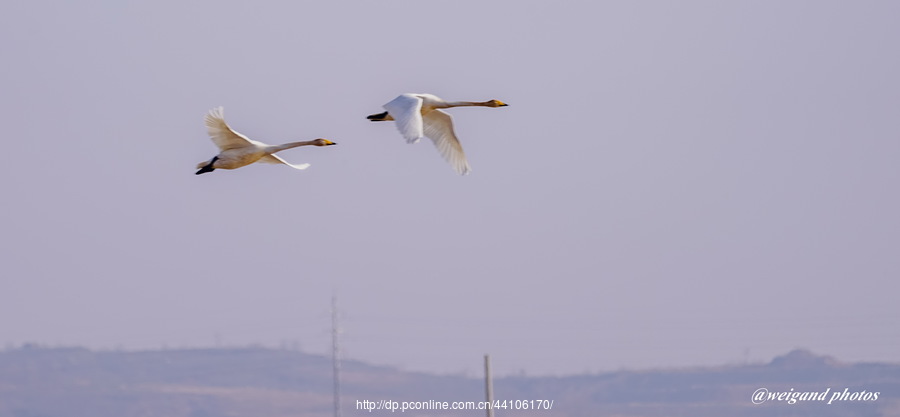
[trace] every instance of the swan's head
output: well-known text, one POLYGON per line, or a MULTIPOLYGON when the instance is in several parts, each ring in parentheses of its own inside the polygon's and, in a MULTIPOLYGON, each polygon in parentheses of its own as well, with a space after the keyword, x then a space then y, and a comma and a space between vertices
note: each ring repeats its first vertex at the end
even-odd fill
POLYGON ((313 145, 318 146, 323 146, 336 145, 336 143, 326 139, 320 138, 313 141, 313 145))
POLYGON ((507 106, 509 105, 499 100, 493 99, 488 101, 487 100, 486 105, 489 107, 500 107, 507 106))

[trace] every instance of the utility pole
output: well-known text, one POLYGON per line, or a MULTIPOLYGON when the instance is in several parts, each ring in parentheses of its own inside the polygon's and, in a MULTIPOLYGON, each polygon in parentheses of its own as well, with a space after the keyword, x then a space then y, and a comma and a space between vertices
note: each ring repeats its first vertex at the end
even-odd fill
POLYGON ((340 360, 339 333, 337 299, 336 295, 333 295, 331 308, 332 312, 332 350, 333 372, 333 378, 334 390, 333 394, 334 408, 334 417, 341 417, 340 373, 340 360))
POLYGON ((488 407, 486 407, 486 417, 494 417, 493 406, 493 392, 491 372, 490 361, 490 355, 486 354, 484 357, 485 383, 485 399, 488 403, 488 407))

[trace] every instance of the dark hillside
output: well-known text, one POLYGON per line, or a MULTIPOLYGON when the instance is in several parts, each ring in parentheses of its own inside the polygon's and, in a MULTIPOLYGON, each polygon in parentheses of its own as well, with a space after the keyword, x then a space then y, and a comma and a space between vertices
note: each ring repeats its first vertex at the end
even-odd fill
MULTIPOLYGON (((0 353, 0 417, 119 417, 142 416, 196 417, 213 416, 333 416, 331 362, 327 357, 294 351, 258 348, 171 350, 137 352, 96 352, 78 348, 51 349, 29 346, 0 353)), ((842 417, 847 416, 900 416, 900 366, 887 364, 845 364, 831 358, 796 350, 767 364, 674 370, 632 371, 560 377, 508 377, 495 380, 495 399, 506 402, 506 407, 496 410, 496 416, 693 416, 769 417, 790 416, 842 417), (751 397, 759 388, 790 393, 814 392, 830 399, 836 393, 879 392, 877 400, 805 400, 789 404, 786 400, 752 404, 751 397), (551 402, 552 410, 534 408, 551 402)), ((364 401, 480 401, 484 393, 481 379, 406 372, 347 360, 342 365, 342 408, 345 416, 387 414, 390 410, 367 411, 356 407, 364 401)), ((409 415, 484 416, 483 410, 418 411, 409 415)))

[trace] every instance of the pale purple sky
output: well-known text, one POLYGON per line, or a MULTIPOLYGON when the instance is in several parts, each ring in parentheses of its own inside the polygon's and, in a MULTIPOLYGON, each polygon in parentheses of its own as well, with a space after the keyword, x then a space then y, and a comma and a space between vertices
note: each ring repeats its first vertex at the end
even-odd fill
POLYGON ((0 343, 9 346, 25 343, 139 349, 298 342, 305 352, 327 353, 330 341, 330 297, 340 297, 345 357, 414 370, 480 375, 482 354, 491 353, 497 373, 549 374, 764 361, 798 346, 848 361, 900 361, 898 282, 900 275, 900 80, 900 3, 888 1, 687 1, 683 2, 409 1, 109 1, 99 2, 3 2, 0 6, 0 108, 5 136, 2 175, 0 343), (510 107, 451 109, 474 172, 457 177, 427 140, 409 147, 391 123, 369 123, 364 117, 403 92, 429 92, 450 100, 504 100, 510 107), (194 166, 217 152, 202 126, 204 112, 221 104, 232 127, 256 140, 274 143, 325 137, 340 143, 336 147, 291 149, 280 155, 289 162, 313 164, 306 172, 266 164, 196 176, 194 166))

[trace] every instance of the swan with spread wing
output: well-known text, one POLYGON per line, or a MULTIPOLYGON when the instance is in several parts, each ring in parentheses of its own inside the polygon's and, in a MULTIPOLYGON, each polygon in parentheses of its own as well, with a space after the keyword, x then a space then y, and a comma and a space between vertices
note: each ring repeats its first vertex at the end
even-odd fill
POLYGON ((210 138, 220 148, 220 153, 207 161, 197 164, 197 175, 213 171, 217 169, 236 169, 257 162, 275 164, 283 164, 299 170, 307 169, 311 164, 291 164, 274 154, 277 152, 299 146, 327 146, 337 144, 329 140, 321 138, 309 141, 292 142, 279 145, 269 145, 258 141, 252 140, 230 128, 224 120, 223 107, 218 107, 209 111, 205 118, 205 122, 210 138))
POLYGON ((441 109, 466 106, 497 107, 503 107, 508 105, 498 100, 490 100, 482 102, 457 101, 449 102, 431 94, 418 94, 408 93, 399 96, 383 106, 386 112, 370 115, 366 118, 372 121, 395 121, 398 129, 408 143, 417 143, 423 136, 431 139, 441 155, 459 175, 467 175, 471 170, 460 142, 454 131, 452 117, 441 109))

